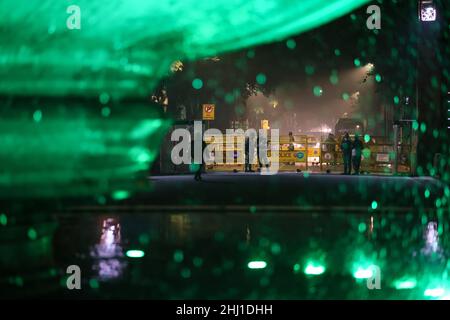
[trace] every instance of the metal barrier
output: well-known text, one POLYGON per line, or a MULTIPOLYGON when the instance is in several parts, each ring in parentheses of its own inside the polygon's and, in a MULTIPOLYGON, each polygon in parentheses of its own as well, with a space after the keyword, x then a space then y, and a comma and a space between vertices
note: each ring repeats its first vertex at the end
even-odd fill
MULTIPOLYGON (((292 138, 288 136, 280 136, 279 157, 280 171, 293 171, 300 168, 305 170, 318 171, 343 172, 343 161, 342 152, 340 149, 340 138, 335 142, 323 141, 319 138, 314 136, 300 135, 296 135, 292 138)), ((395 157, 394 144, 377 141, 382 139, 375 137, 371 137, 367 143, 364 143, 360 171, 370 173, 394 173, 395 157)), ((216 144, 215 148, 217 152, 223 152, 223 161, 220 163, 215 163, 207 168, 210 170, 243 170, 245 163, 245 144, 238 144, 236 137, 231 145, 227 144, 226 138, 215 141, 204 138, 208 144, 216 144), (229 161, 225 162, 226 157, 230 158, 233 157, 233 162, 229 161)), ((406 173, 410 172, 410 161, 409 156, 412 146, 399 144, 398 172, 402 173, 406 173)), ((267 157, 271 156, 270 149, 267 157)))

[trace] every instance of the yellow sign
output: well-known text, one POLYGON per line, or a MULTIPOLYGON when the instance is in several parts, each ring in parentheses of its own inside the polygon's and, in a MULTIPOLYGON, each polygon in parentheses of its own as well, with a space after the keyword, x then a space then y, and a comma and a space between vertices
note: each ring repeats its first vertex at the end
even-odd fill
POLYGON ((214 120, 215 116, 215 105, 213 104, 203 104, 203 120, 214 120))
POLYGON ((270 129, 269 125, 269 121, 267 120, 261 120, 261 128, 264 129, 270 129))
POLYGON ((300 162, 304 162, 306 161, 305 152, 303 151, 279 151, 279 162, 282 163, 300 162))

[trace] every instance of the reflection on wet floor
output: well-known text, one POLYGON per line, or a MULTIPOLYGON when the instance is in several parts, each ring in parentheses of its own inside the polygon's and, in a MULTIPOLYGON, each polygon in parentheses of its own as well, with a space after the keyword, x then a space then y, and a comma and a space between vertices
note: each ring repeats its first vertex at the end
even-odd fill
POLYGON ((90 252, 90 256, 96 261, 93 267, 94 270, 98 271, 98 278, 101 280, 107 280, 119 277, 121 275, 122 271, 126 265, 126 262, 121 260, 123 256, 123 250, 121 246, 121 236, 120 223, 115 219, 109 218, 104 220, 103 219, 102 231, 99 243, 95 245, 93 249, 90 252))
MULTIPOLYGON (((139 213, 111 215, 94 215, 90 213, 60 214, 34 224, 33 232, 17 223, 9 234, 9 244, 14 243, 17 251, 7 259, 7 250, 2 247, 2 268, 1 285, 9 290, 2 290, 2 296, 77 298, 223 299, 406 299, 441 299, 450 297, 448 233, 449 229, 447 213, 434 216, 430 214, 379 212, 360 214, 340 212, 315 214, 311 213, 239 213, 233 212, 222 214, 200 213, 139 213), (66 285, 66 268, 70 265, 79 265, 82 272, 82 290, 67 290, 66 285), (26 241, 18 239, 18 235, 24 233, 26 241), (14 255, 20 255, 20 268, 14 255)), ((7 233, 2 233, 2 237, 8 237, 7 233)))

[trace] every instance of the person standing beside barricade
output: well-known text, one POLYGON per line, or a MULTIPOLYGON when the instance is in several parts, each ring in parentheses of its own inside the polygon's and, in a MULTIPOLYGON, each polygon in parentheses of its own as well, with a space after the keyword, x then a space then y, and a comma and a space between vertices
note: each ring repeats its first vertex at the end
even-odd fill
POLYGON ((330 159, 327 159, 327 165, 331 164, 333 166, 337 165, 336 164, 336 156, 337 158, 336 149, 336 145, 337 143, 335 138, 333 134, 331 133, 330 132, 326 140, 325 141, 326 150, 325 151, 330 155, 330 159))
MULTIPOLYGON (((296 149, 295 148, 294 144, 295 140, 292 132, 289 132, 289 142, 288 151, 292 152, 296 149)), ((292 165, 295 165, 295 162, 291 162, 288 164, 292 165)))
POLYGON ((344 170, 344 174, 348 175, 351 174, 352 151, 352 143, 349 136, 348 132, 346 132, 341 143, 341 149, 343 154, 344 170))
POLYGON ((245 139, 245 167, 244 171, 247 172, 254 172, 252 169, 252 165, 253 159, 254 149, 250 150, 254 145, 253 141, 251 141, 249 140, 254 138, 252 137, 246 136, 245 139))
POLYGON ((359 175, 360 171, 361 160, 363 145, 362 141, 359 139, 359 135, 355 133, 354 143, 353 141, 352 148, 352 161, 355 175, 359 175))

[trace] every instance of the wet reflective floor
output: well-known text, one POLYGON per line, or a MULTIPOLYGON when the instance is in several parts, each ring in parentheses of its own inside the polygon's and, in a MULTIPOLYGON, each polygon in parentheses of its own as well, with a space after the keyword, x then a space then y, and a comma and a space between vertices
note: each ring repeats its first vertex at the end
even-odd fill
POLYGON ((325 212, 263 211, 256 210, 215 213, 177 210, 173 212, 136 211, 131 212, 105 211, 68 212, 64 211, 54 215, 34 214, 32 218, 9 218, 8 225, 1 233, 1 296, 5 298, 26 297, 77 299, 93 298, 148 299, 446 299, 450 297, 449 228, 448 212, 378 211, 357 213, 337 210, 325 212), (81 290, 68 290, 66 269, 71 264, 81 268, 81 290))

